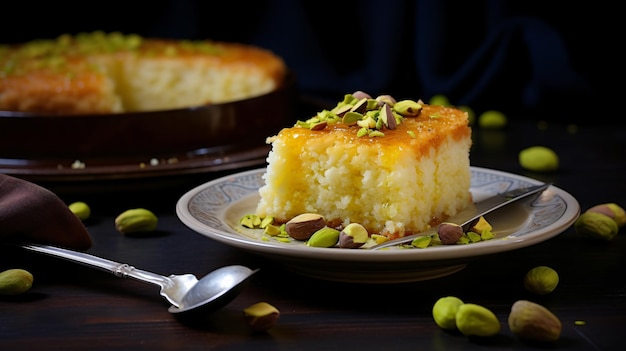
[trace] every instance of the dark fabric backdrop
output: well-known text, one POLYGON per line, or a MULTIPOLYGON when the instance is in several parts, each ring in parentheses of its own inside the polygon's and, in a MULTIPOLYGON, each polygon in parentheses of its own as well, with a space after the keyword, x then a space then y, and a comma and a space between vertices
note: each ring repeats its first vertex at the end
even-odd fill
POLYGON ((446 94, 453 104, 470 106, 478 113, 488 109, 498 109, 516 118, 528 118, 581 123, 602 121, 608 117, 623 119, 620 109, 622 67, 620 17, 616 5, 552 1, 514 1, 480 0, 476 1, 428 0, 303 1, 273 0, 245 1, 239 0, 217 1, 183 0, 127 1, 112 0, 74 3, 69 1, 14 1, 3 4, 0 43, 13 43, 39 38, 53 38, 61 34, 95 30, 118 31, 156 37, 234 41, 258 45, 269 49, 282 56, 296 75, 300 92, 334 100, 348 92, 362 89, 373 95, 388 93, 400 98, 428 99, 435 94, 446 94))

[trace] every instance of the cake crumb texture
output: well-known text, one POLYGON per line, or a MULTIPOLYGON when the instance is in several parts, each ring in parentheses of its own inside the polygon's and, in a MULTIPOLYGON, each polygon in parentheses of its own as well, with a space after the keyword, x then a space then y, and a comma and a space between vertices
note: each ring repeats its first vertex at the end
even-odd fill
POLYGON ((453 108, 424 105, 420 115, 413 118, 405 118, 394 130, 384 130, 384 137, 358 137, 355 128, 339 123, 320 130, 296 127, 286 128, 267 140, 273 146, 267 157, 268 166, 264 178, 265 183, 259 190, 260 200, 256 213, 260 216, 273 216, 277 222, 284 222, 301 213, 317 213, 323 215, 330 224, 345 225, 351 222, 357 222, 365 226, 369 233, 378 233, 394 238, 422 231, 454 215, 471 203, 469 151, 471 144, 471 132, 465 112, 453 108))
POLYGON ((18 45, 0 45, 0 110, 57 114, 91 114, 132 112, 170 109, 229 102, 258 96, 275 90, 282 84, 286 76, 286 66, 282 59, 268 50, 243 44, 209 41, 169 40, 143 37, 131 34, 93 32, 74 35, 63 35, 57 38, 37 40, 18 45))

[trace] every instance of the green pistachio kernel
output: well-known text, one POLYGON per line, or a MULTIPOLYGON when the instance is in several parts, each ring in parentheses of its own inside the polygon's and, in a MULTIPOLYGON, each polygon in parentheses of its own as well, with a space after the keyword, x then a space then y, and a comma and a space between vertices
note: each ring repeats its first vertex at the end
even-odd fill
POLYGON ((494 110, 490 110, 482 113, 478 118, 478 123, 480 127, 488 129, 499 129, 505 127, 507 123, 507 118, 502 112, 494 110))
POLYGON ((85 220, 89 218, 91 214, 91 210, 89 206, 84 202, 77 201, 70 204, 68 207, 72 213, 73 212, 80 220, 85 220))
POLYGON ((362 114, 357 112, 349 111, 343 115, 342 123, 350 125, 355 124, 359 121, 363 119, 363 115, 362 114))
POLYGON ((548 172, 557 170, 559 167, 559 158, 555 151, 545 146, 533 146, 528 148, 521 150, 518 156, 519 162, 522 167, 528 170, 539 172, 548 172))
POLYGON ((262 219, 259 225, 259 227, 263 229, 272 224, 274 220, 274 217, 270 216, 269 216, 262 219))
POLYGON ((419 103, 411 100, 402 100, 397 102, 392 106, 393 110, 403 116, 413 117, 419 115, 423 106, 419 103))
POLYGON ((24 293, 29 290, 32 286, 33 282, 33 275, 29 272, 23 269, 14 268, 16 269, 10 269, 0 272, 0 295, 16 295, 24 293))
POLYGON ((470 336, 479 336, 484 337, 496 335, 501 331, 501 324, 493 312, 482 306, 475 304, 467 303, 459 306, 456 315, 456 324, 457 328, 463 335, 470 336))
POLYGON ((449 100, 446 95, 441 94, 437 94, 435 95, 434 95, 430 98, 429 103, 430 105, 443 106, 449 107, 451 104, 449 100))
POLYGON ((479 233, 471 232, 467 232, 469 233, 466 233, 469 240, 469 241, 473 243, 478 242, 482 240, 481 235, 477 234, 479 233))
POLYGON ((339 242, 340 231, 336 229, 328 227, 324 227, 313 234, 308 240, 306 244, 311 247, 318 247, 329 248, 334 246, 339 242))
POLYGON ((451 296, 447 296, 438 299, 433 306, 432 311, 432 315, 435 322, 440 328, 448 330, 453 330, 457 328, 456 321, 456 315, 460 306, 464 304, 462 300, 457 297, 451 296))
POLYGON ((528 271, 524 277, 523 285, 526 290, 537 295, 545 295, 552 292, 557 286, 559 282, 559 276, 557 272, 550 267, 544 266, 537 266, 528 271))
POLYGON ((261 222, 261 221, 260 217, 254 214, 247 214, 240 219, 240 224, 245 227, 250 228, 255 228, 260 226, 261 222))
POLYGON ((416 238, 411 242, 412 247, 413 246, 419 248, 425 248, 429 246, 432 240, 432 237, 430 236, 420 236, 416 238))
POLYGON ((272 236, 276 236, 282 233, 281 230, 280 226, 278 226, 271 224, 269 224, 264 227, 264 234, 266 234, 272 236))
POLYGON ((489 230, 483 230, 480 235, 482 240, 489 240, 494 238, 496 236, 489 230))

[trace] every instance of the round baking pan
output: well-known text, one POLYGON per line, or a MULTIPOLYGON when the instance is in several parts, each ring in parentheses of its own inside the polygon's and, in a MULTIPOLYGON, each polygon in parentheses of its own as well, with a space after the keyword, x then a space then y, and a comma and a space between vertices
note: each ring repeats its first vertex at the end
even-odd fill
POLYGON ((92 115, 47 115, 10 111, 0 111, 0 172, 33 181, 68 182, 154 177, 226 170, 264 164, 269 148, 265 141, 267 137, 275 134, 282 128, 295 123, 295 76, 290 72, 283 84, 275 90, 265 95, 232 102, 158 111, 92 115))

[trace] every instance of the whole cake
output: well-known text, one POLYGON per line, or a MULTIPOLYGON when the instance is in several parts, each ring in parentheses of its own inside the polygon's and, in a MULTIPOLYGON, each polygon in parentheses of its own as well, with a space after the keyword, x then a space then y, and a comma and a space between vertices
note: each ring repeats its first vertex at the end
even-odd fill
POLYGON ((273 217, 276 222, 283 223, 302 213, 315 213, 323 216, 329 226, 340 227, 355 222, 362 224, 370 234, 377 233, 391 239, 423 231, 457 213, 471 204, 470 182, 471 176, 469 157, 471 134, 467 113, 455 108, 428 105, 420 101, 405 100, 397 101, 391 96, 380 96, 375 99, 361 91, 349 94, 331 110, 325 110, 305 121, 299 121, 292 127, 282 129, 278 134, 267 139, 272 148, 267 158, 267 170, 263 177, 265 183, 259 190, 260 199, 256 211, 259 217, 273 217))
POLYGON ((168 40, 113 33, 94 32, 74 35, 63 35, 55 39, 37 40, 18 45, 0 45, 0 110, 46 113, 51 114, 99 114, 170 109, 207 104, 228 102, 257 96, 273 91, 284 81, 287 71, 283 60, 268 50, 244 44, 207 41, 168 40))

